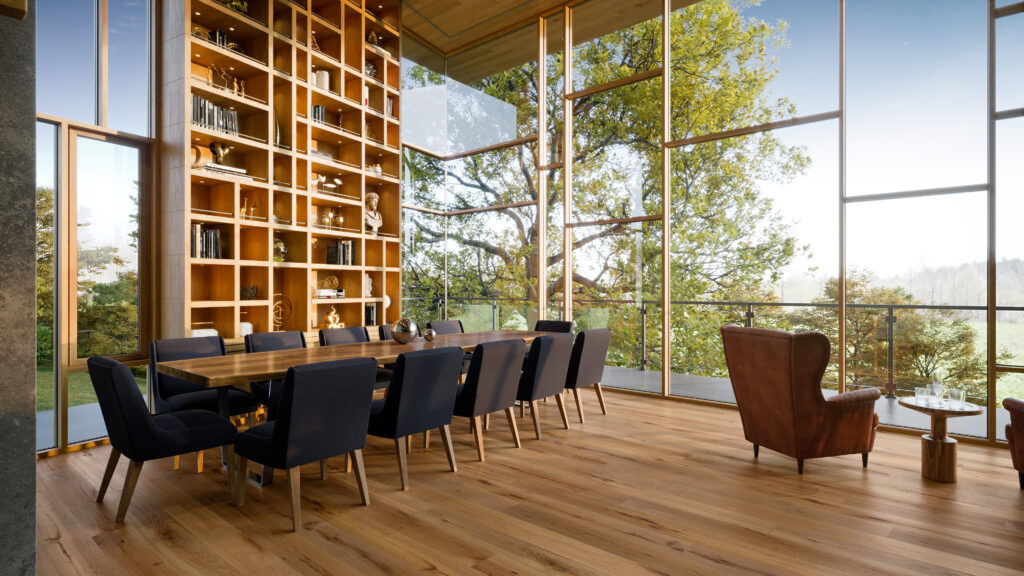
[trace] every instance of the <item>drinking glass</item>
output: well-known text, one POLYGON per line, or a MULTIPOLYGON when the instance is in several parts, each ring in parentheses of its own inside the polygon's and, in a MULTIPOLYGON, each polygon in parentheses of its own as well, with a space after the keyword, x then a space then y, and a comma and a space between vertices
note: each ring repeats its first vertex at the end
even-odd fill
POLYGON ((915 404, 920 405, 928 405, 928 399, 931 394, 930 388, 926 387, 916 387, 915 390, 915 404))
POLYGON ((948 396, 951 408, 959 408, 963 407, 965 401, 966 391, 963 389, 958 389, 950 388, 948 391, 948 396))

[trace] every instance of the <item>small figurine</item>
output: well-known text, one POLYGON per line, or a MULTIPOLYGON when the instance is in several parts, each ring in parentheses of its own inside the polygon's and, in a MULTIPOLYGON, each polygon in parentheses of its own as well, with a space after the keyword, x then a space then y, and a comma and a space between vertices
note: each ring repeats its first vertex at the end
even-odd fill
POLYGON ((364 297, 368 298, 372 297, 373 287, 373 282, 371 276, 368 274, 364 274, 364 297))
POLYGON ((328 329, 336 328, 340 328, 344 327, 344 323, 341 320, 334 306, 331 306, 330 311, 325 317, 326 324, 328 329))

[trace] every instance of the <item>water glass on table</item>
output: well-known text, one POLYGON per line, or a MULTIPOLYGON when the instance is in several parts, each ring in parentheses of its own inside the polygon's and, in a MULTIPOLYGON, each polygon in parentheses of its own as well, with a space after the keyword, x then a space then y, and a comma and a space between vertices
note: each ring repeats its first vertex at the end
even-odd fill
POLYGON ((951 388, 947 391, 949 400, 950 407, 958 409, 964 407, 966 392, 964 389, 957 389, 951 388))
POLYGON ((915 387, 915 404, 922 406, 930 404, 929 398, 932 392, 930 387, 915 387))

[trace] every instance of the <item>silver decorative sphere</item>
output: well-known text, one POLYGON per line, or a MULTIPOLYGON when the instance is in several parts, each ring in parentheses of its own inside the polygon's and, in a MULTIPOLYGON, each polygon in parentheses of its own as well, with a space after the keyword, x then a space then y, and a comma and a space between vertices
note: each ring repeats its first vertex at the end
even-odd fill
POLYGON ((432 329, 427 329, 427 330, 423 332, 423 337, 426 341, 430 342, 433 341, 436 336, 436 332, 432 329))
POLYGON ((417 330, 417 325, 409 319, 405 318, 401 318, 394 323, 391 328, 393 340, 401 344, 405 344, 415 339, 417 330))

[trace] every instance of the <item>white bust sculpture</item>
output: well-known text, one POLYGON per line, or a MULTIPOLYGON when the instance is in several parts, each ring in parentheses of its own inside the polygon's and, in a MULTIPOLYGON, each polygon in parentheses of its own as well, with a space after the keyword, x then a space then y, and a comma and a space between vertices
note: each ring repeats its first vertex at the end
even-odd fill
POLYGON ((364 274, 364 297, 372 297, 373 287, 373 282, 371 276, 368 274, 364 274))
POLYGON ((366 195, 366 203, 365 224, 367 228, 371 230, 373 234, 377 234, 378 230, 383 224, 382 216, 377 210, 379 199, 379 195, 375 192, 368 192, 366 195))

